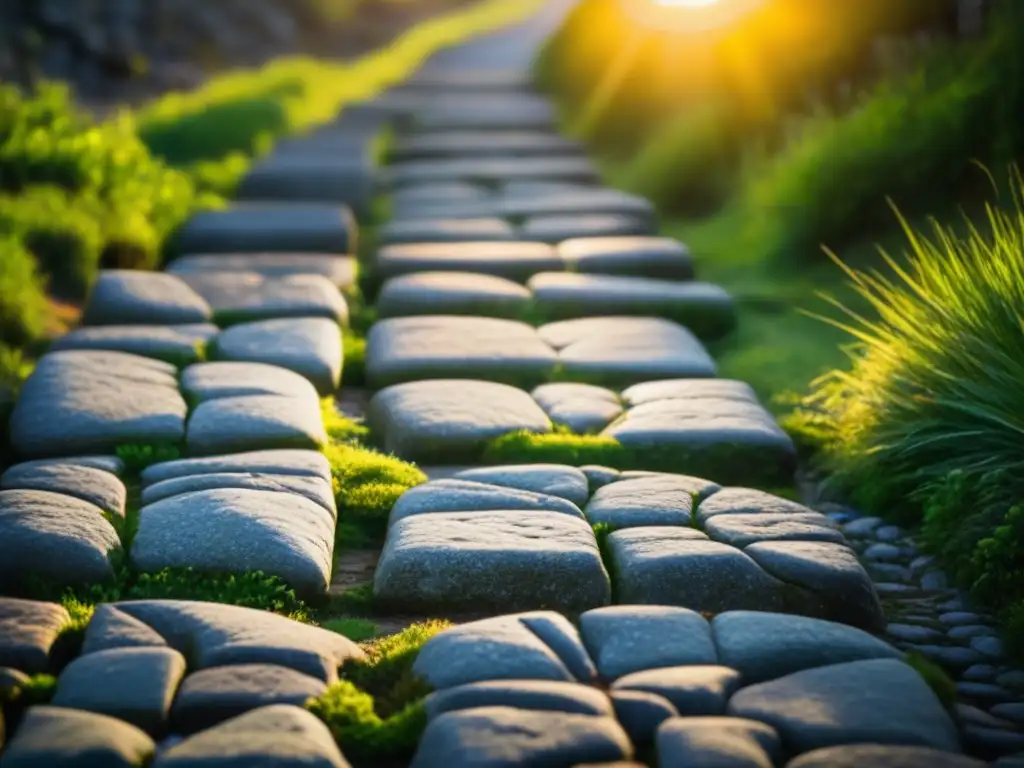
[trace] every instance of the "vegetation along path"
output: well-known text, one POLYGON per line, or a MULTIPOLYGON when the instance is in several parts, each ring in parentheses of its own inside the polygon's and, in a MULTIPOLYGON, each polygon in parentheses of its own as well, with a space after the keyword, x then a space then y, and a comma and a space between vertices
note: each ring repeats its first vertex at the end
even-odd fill
POLYGON ((553 106, 531 89, 529 63, 561 10, 551 6, 530 22, 438 54, 411 79, 307 136, 286 141, 248 173, 229 208, 199 213, 180 232, 177 255, 162 272, 104 271, 92 292, 80 326, 58 340, 23 386, 11 419, 12 447, 20 458, 0 483, 0 698, 8 732, 0 767, 82 765, 82 754, 103 755, 104 765, 207 766, 232 758, 254 765, 511 765, 976 766, 965 745, 985 759, 1020 749, 1017 673, 1005 669, 984 618, 966 612, 922 559, 908 567, 930 574, 916 586, 877 586, 889 560, 910 556, 898 530, 798 503, 795 447, 745 382, 721 379, 704 343, 730 333, 735 313, 727 291, 695 279, 694 261, 682 243, 660 236, 649 202, 604 186, 581 148, 558 134, 553 106), (946 607, 933 629, 887 619, 881 597, 905 597, 904 614, 946 607), (955 703, 948 678, 910 645, 965 673, 959 692, 995 712, 955 703), (376 631, 356 615, 395 630, 429 616, 391 637, 356 645, 376 631), (870 572, 857 557, 869 533, 881 541, 866 549, 870 572))

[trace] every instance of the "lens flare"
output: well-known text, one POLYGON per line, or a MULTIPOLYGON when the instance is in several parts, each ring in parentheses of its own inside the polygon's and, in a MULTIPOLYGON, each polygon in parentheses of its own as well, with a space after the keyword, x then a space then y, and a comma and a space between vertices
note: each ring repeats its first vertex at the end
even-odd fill
POLYGON ((642 25, 658 29, 672 29, 697 32, 714 30, 729 26, 764 3, 764 0, 622 0, 625 10, 642 25))

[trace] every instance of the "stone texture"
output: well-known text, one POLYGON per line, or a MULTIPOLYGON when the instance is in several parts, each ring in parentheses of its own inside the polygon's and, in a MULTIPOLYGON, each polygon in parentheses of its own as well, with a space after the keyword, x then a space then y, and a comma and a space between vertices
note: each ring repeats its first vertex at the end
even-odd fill
POLYGON ((197 253, 294 252, 346 254, 354 252, 356 243, 356 225, 351 212, 343 206, 323 204, 267 203, 246 203, 234 205, 224 210, 204 211, 194 215, 179 233, 179 248, 182 253, 197 253))
POLYGON ((651 669, 692 665, 713 665, 719 662, 709 622, 698 613, 687 609, 655 606, 613 606, 585 612, 580 618, 580 629, 583 640, 602 677, 608 680, 613 680, 632 673, 651 669))
POLYGON ((731 400, 748 403, 759 403, 757 395, 749 384, 735 380, 708 378, 704 379, 694 378, 655 380, 634 385, 624 390, 621 394, 622 400, 628 407, 632 407, 665 400, 693 400, 700 399, 731 400))
POLYGON ((84 325, 171 325, 205 323, 211 319, 212 311, 206 301, 177 276, 159 272, 128 270, 106 270, 101 273, 91 292, 82 316, 84 325))
POLYGON ((740 685, 740 673, 726 667, 710 665, 695 665, 654 669, 632 673, 619 678, 612 685, 613 690, 638 690, 663 697, 673 705, 681 715, 692 716, 724 715, 729 698, 740 685))
POLYGON ((143 470, 141 477, 144 486, 167 480, 206 474, 231 473, 262 473, 321 478, 329 482, 331 478, 330 466, 325 456, 317 451, 288 449, 245 452, 227 456, 181 459, 152 465, 143 470))
POLYGON ((658 729, 664 721, 678 716, 678 712, 670 702, 661 696, 643 691, 622 689, 624 690, 610 690, 610 695, 618 721, 630 737, 631 741, 637 746, 650 744, 654 739, 658 729))
POLYGON ((217 359, 230 361, 264 363, 281 367, 298 373, 308 379, 321 395, 331 394, 340 384, 343 361, 342 343, 338 327, 334 322, 325 318, 302 318, 298 319, 276 319, 237 325, 223 332, 216 340, 214 354, 217 359))
POLYGON ((339 289, 346 290, 355 286, 358 268, 355 257, 327 253, 298 253, 191 254, 177 258, 169 264, 166 271, 179 276, 207 272, 249 272, 271 277, 283 277, 293 275, 319 275, 326 278, 339 289))
POLYGON ((983 768, 985 763, 967 756, 924 747, 867 745, 851 745, 826 748, 809 752, 788 763, 787 768, 860 768, 865 765, 880 768, 983 768))
POLYGON ((0 490, 25 490, 46 491, 80 499, 100 508, 104 512, 117 517, 123 517, 125 513, 126 491, 125 486, 117 476, 101 469, 73 464, 50 463, 40 466, 30 462, 8 468, 0 477, 0 490))
POLYGON ((181 389, 191 403, 196 404, 215 399, 262 395, 274 395, 308 400, 319 406, 318 392, 306 378, 292 371, 277 366, 258 363, 224 362, 210 362, 191 366, 183 371, 181 377, 181 389))
POLYGON ((51 351, 72 350, 101 350, 122 352, 165 361, 174 365, 187 365, 198 361, 207 344, 219 333, 219 328, 211 324, 198 323, 183 325, 109 325, 77 328, 55 340, 51 347, 51 351))
POLYGON ((521 238, 555 244, 571 239, 593 237, 644 235, 652 234, 653 226, 649 221, 635 216, 612 213, 581 213, 573 214, 536 215, 528 218, 521 228, 521 238))
POLYGON ((700 503, 695 516, 700 524, 706 526, 717 515, 740 515, 745 518, 751 515, 763 514, 773 518, 800 518, 806 515, 815 514, 811 509, 797 502, 786 499, 758 490, 743 488, 728 487, 722 489, 700 503))
POLYGON ((359 134, 351 134, 341 139, 346 149, 331 153, 322 150, 323 141, 310 143, 309 149, 301 149, 297 142, 289 146, 281 147, 251 168, 238 185, 237 196, 239 200, 330 202, 347 205, 362 215, 370 213, 374 192, 374 162, 370 153, 370 139, 359 134))
POLYGON ((960 751, 959 737, 953 721, 917 672, 902 662, 891 659, 874 659, 802 671, 777 680, 747 687, 733 697, 729 705, 729 714, 761 721, 774 727, 791 750, 805 752, 820 748, 860 743, 930 747, 951 752, 960 751))
POLYGON ((560 185, 551 187, 538 188, 535 194, 519 194, 515 188, 507 188, 500 199, 498 209, 503 216, 508 217, 533 219, 540 216, 548 220, 542 226, 550 226, 553 217, 558 216, 573 228, 579 226, 580 219, 586 217, 596 226, 610 226, 620 218, 627 228, 646 232, 655 227, 655 213, 653 204, 646 199, 617 189, 572 185, 560 185), (599 216, 618 217, 614 219, 604 218, 593 218, 599 216))
POLYGON ((393 220, 380 227, 379 240, 382 245, 431 243, 484 242, 510 241, 516 239, 514 230, 507 222, 498 218, 438 218, 434 219, 403 219, 393 220))
POLYGON ((10 741, 0 761, 4 768, 81 768, 85 766, 101 766, 105 768, 138 768, 149 763, 155 751, 155 744, 145 733, 130 724, 103 715, 51 706, 34 706, 27 711, 17 732, 10 741))
POLYGON ((739 718, 717 717, 697 717, 693 718, 678 718, 663 724, 657 733, 657 748, 659 760, 665 765, 698 765, 710 768, 770 768, 780 759, 782 751, 778 736, 773 729, 762 723, 739 718))
POLYGON ((477 158, 407 162, 390 167, 384 182, 389 189, 399 189, 403 186, 428 183, 468 182, 492 183, 503 181, 550 181, 580 183, 591 183, 597 181, 597 172, 589 159, 574 157, 524 158, 503 157, 477 158))
POLYGON ((704 524, 704 529, 711 539, 740 548, 762 541, 810 541, 846 544, 846 540, 836 524, 823 514, 807 513, 796 515, 755 514, 730 514, 713 516, 704 524))
POLYGON ((487 382, 452 380, 434 380, 395 385, 378 392, 371 401, 367 413, 368 422, 381 441, 384 449, 408 460, 428 461, 439 458, 446 464, 456 463, 462 456, 474 461, 489 440, 519 430, 548 434, 552 429, 551 422, 528 394, 509 385, 487 382))
POLYGON ((103 510, 87 501, 47 491, 21 490, 0 490, 0 591, 9 592, 33 579, 58 587, 84 585, 109 581, 115 576, 111 558, 121 547, 117 532, 103 516, 103 510))
POLYGON ((577 434, 598 433, 615 420, 623 411, 623 407, 617 395, 610 390, 588 384, 574 383, 553 383, 541 385, 532 391, 531 395, 555 423, 564 425, 577 434))
POLYGON ((366 372, 368 385, 376 389, 411 381, 444 378, 480 379, 517 385, 532 386, 549 377, 555 368, 557 357, 553 350, 543 342, 534 329, 524 323, 505 319, 440 315, 423 317, 393 318, 376 323, 367 335, 366 372))
POLYGON ((670 238, 658 237, 601 237, 566 240, 559 244, 558 251, 562 258, 578 272, 586 274, 605 274, 642 276, 672 280, 688 280, 694 278, 694 268, 692 255, 684 245, 670 238))
POLYGON ((291 494, 245 489, 222 489, 196 492, 159 501, 142 509, 131 555, 136 567, 145 572, 156 572, 166 568, 193 568, 199 571, 239 573, 258 571, 281 577, 303 595, 325 594, 330 581, 334 539, 334 520, 322 507, 305 498, 291 494))
POLYGON ((143 357, 118 352, 69 350, 45 354, 23 386, 11 417, 11 443, 15 450, 24 458, 56 457, 79 453, 113 453, 118 446, 133 443, 178 443, 184 436, 186 405, 178 390, 173 366, 143 357))
POLYGON ((453 479, 482 483, 559 497, 581 507, 585 504, 590 494, 586 475, 579 468, 554 464, 527 464, 511 466, 476 468, 463 471, 456 474, 453 479))
POLYGON ((94 613, 87 626, 81 650, 82 656, 114 649, 131 648, 158 648, 168 646, 162 636, 144 623, 108 603, 100 603, 95 606, 94 613))
POLYGON ((690 526, 695 494, 699 493, 701 481, 682 476, 662 475, 614 482, 597 490, 584 510, 587 519, 593 524, 606 524, 616 529, 650 526, 690 526))
POLYGON ((575 612, 608 604, 611 589, 592 530, 584 520, 548 511, 496 511, 415 515, 392 525, 374 577, 374 595, 381 601, 422 611, 549 608, 575 612))
POLYGON ((511 154, 527 156, 535 155, 562 154, 579 146, 568 139, 553 133, 524 131, 514 132, 493 132, 449 131, 412 134, 397 141, 391 152, 392 161, 452 156, 511 154))
POLYGON ((323 477, 254 472, 227 472, 192 475, 165 480, 145 487, 142 492, 141 501, 144 506, 169 498, 199 491, 234 488, 289 493, 305 497, 324 508, 332 517, 336 516, 335 497, 331 482, 323 477))
POLYGON ((237 397, 222 397, 199 404, 190 416, 187 427, 187 447, 189 454, 197 456, 226 454, 251 448, 271 449, 292 448, 321 448, 328 441, 319 404, 315 398, 298 398, 273 395, 254 395, 237 397))
POLYGON ((487 484, 474 481, 451 478, 432 481, 412 488, 405 492, 394 505, 389 516, 389 527, 409 517, 427 514, 455 512, 464 513, 520 510, 559 513, 583 520, 583 514, 575 504, 557 496, 487 484))
POLYGON ((521 285, 505 278, 482 274, 453 272, 421 272, 389 279, 384 284, 374 304, 380 318, 404 316, 442 314, 516 318, 524 315, 531 299, 531 292, 521 285))
POLYGON ((564 269, 564 264, 550 245, 532 242, 473 242, 469 243, 422 243, 385 246, 377 252, 375 267, 382 278, 425 272, 463 272, 490 275, 524 283, 533 275, 540 272, 564 269))
POLYGON ((189 734, 208 728, 254 709, 277 704, 286 704, 303 707, 308 699, 320 696, 326 689, 326 683, 322 680, 285 667, 269 664, 241 664, 202 670, 189 675, 182 684, 175 699, 171 715, 172 726, 177 733, 189 734))
POLYGON ((63 605, 4 597, 0 597, 0 666, 14 669, 30 675, 46 672, 50 665, 51 650, 62 628, 72 620, 63 605))
POLYGON ((425 702, 428 718, 432 720, 447 712, 487 707, 508 707, 523 710, 612 717, 614 712, 608 695, 592 687, 566 682, 540 680, 536 681, 485 681, 452 688, 430 694, 425 702))
POLYGON ((76 658, 61 672, 52 705, 107 715, 129 723, 154 736, 160 736, 166 732, 172 700, 186 671, 185 657, 171 648, 149 647, 108 649, 76 658))
POLYGON ((319 275, 301 274, 269 277, 253 272, 202 272, 185 274, 180 278, 208 302, 212 309, 214 318, 218 324, 225 325, 269 319, 319 317, 330 319, 342 325, 347 325, 349 315, 347 303, 335 285, 327 278, 319 275))

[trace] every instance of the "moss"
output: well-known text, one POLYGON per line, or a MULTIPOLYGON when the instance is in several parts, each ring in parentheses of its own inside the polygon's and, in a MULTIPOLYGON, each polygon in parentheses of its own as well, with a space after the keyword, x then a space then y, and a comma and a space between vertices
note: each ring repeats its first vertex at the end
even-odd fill
POLYGON ((347 329, 342 332, 342 339, 344 355, 343 368, 343 376, 344 384, 348 386, 365 386, 365 365, 366 339, 353 330, 347 329))
POLYGON ((370 431, 362 424, 346 416, 339 411, 333 398, 328 397, 321 400, 321 408, 325 429, 330 440, 335 443, 348 443, 366 439, 370 431))
POLYGON ((956 684, 943 669, 918 652, 909 652, 906 658, 906 663, 916 671, 928 685, 942 704, 948 709, 955 705, 957 698, 956 684))
POLYGON ((617 603, 616 592, 616 572, 615 563, 612 553, 609 538, 612 533, 616 530, 610 523, 597 523, 592 526, 602 561, 610 579, 612 594, 612 604, 617 603))
POLYGON ((354 618, 339 618, 325 621, 321 624, 323 628, 342 635, 355 642, 364 642, 378 635, 379 631, 378 625, 368 619, 354 618))
POLYGON ((179 459, 182 454, 180 446, 167 443, 157 444, 127 444, 116 446, 116 455, 124 463, 127 474, 136 475, 151 465, 168 461, 179 459))

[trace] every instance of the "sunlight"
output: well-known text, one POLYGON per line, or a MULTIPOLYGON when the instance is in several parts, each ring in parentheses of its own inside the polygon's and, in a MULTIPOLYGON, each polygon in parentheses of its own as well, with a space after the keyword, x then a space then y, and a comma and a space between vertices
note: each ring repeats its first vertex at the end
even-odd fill
POLYGON ((698 31, 712 30, 728 26, 763 4, 764 0, 622 0, 628 12, 645 26, 661 29, 678 29, 698 31))

